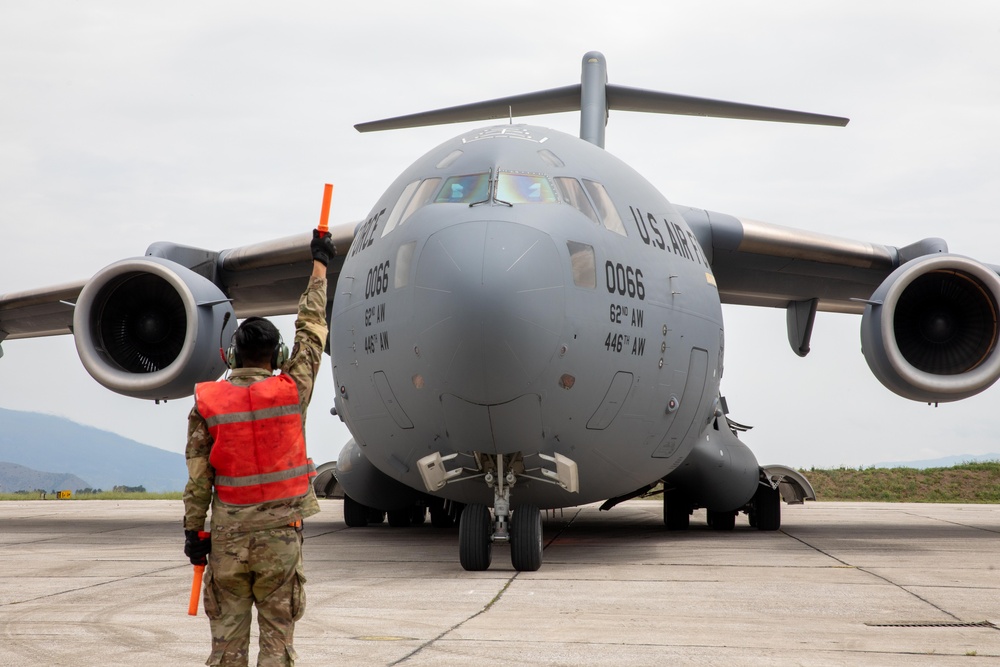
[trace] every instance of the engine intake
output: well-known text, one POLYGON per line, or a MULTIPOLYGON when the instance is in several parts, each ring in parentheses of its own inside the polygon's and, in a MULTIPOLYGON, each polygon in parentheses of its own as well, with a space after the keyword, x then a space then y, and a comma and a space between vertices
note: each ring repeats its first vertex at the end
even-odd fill
POLYGON ((943 402, 959 400, 977 394, 992 385, 1000 376, 1000 354, 998 348, 1000 305, 1000 278, 990 268, 969 258, 945 254, 913 260, 896 269, 874 293, 863 315, 861 333, 863 353, 875 376, 890 390, 909 399, 927 402, 943 402))
POLYGON ((191 396, 195 383, 217 379, 226 368, 219 352, 220 342, 227 344, 236 326, 235 316, 228 299, 214 283, 175 262, 157 257, 142 257, 116 262, 98 272, 81 291, 74 313, 74 338, 81 362, 94 379, 108 389, 130 397, 163 400, 191 396))

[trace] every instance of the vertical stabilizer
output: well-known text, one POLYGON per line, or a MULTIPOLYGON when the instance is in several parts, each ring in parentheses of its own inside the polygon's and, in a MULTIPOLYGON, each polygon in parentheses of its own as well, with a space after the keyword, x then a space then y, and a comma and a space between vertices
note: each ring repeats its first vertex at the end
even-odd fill
POLYGON ((607 72, 606 59, 602 53, 594 51, 586 53, 582 60, 581 94, 580 106, 581 114, 580 138, 604 149, 605 139, 605 130, 608 118, 608 111, 606 89, 608 79, 607 72))

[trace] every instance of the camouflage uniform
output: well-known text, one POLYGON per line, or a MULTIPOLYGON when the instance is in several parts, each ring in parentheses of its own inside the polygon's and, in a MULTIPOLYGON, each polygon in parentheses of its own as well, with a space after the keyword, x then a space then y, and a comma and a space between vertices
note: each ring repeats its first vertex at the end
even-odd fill
MULTIPOLYGON (((210 620, 213 646, 207 665, 246 666, 248 658, 252 606, 256 605, 260 632, 258 665, 262 667, 294 665, 295 653, 292 644, 294 625, 304 612, 305 604, 301 520, 318 512, 319 506, 311 484, 306 495, 300 498, 242 506, 224 504, 213 491, 215 472, 209 461, 213 440, 205 420, 195 406, 189 416, 186 455, 189 477, 184 494, 185 511, 184 530, 203 530, 210 505, 212 548, 205 573, 204 608, 210 620)), ((293 378, 297 385, 303 424, 327 337, 326 313, 326 278, 311 278, 307 289, 300 299, 294 344, 291 357, 280 370, 293 378)), ((271 372, 258 368, 241 368, 231 371, 228 381, 240 387, 271 377, 271 372)))

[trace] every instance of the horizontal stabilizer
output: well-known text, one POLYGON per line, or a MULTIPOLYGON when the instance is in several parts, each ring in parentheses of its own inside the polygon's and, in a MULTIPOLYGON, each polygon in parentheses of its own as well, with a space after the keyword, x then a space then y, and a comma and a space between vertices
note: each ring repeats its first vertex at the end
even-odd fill
POLYGON ((752 120, 834 126, 846 126, 850 119, 840 117, 740 103, 654 91, 615 85, 606 85, 608 109, 641 112, 752 120))
MULTIPOLYGON (((609 84, 604 84, 607 111, 613 110, 807 124, 835 126, 846 126, 850 119, 841 117, 648 90, 609 84)), ((366 132, 410 128, 473 121, 502 119, 581 110, 582 84, 568 86, 384 119, 354 125, 359 132, 366 132)))
POLYGON ((518 117, 552 113, 575 111, 580 110, 580 96, 581 86, 577 84, 564 87, 546 90, 407 115, 354 125, 359 132, 366 132, 419 127, 471 121, 505 119, 514 116, 518 117))

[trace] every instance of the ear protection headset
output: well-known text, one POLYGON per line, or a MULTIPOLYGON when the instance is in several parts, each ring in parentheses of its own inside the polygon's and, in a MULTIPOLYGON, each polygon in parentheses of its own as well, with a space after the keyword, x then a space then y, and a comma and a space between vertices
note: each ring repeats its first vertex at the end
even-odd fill
MULTIPOLYGON (((283 340, 279 330, 278 335, 278 341, 272 352, 271 359, 271 368, 278 371, 289 358, 289 351, 283 340)), ((243 368, 243 360, 237 351, 235 338, 240 329, 238 328, 233 334, 225 356, 226 363, 230 369, 243 368)), ((265 319, 258 317, 249 317, 243 323, 244 325, 250 322, 265 319)))

